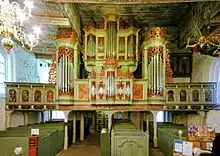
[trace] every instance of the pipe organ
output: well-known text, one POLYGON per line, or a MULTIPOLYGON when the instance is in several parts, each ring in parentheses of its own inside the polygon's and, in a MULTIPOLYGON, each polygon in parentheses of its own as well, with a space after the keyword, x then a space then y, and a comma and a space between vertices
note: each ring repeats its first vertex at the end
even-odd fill
MULTIPOLYGON (((165 97, 164 92, 166 80, 166 76, 167 70, 166 66, 170 65, 169 64, 169 60, 167 60, 169 54, 166 48, 167 40, 167 38, 164 29, 158 27, 150 29, 150 30, 145 37, 145 40, 143 44, 143 53, 144 57, 143 64, 143 77, 144 77, 149 80, 148 81, 148 96, 151 97, 157 96, 158 97, 165 97)), ((170 70, 167 72, 171 72, 170 70)))
POLYGON ((125 28, 124 24, 121 17, 117 17, 113 15, 108 15, 110 16, 105 16, 97 28, 92 23, 88 23, 85 27, 85 43, 84 60, 86 68, 90 73, 89 83, 89 92, 91 100, 102 100, 106 99, 110 101, 121 100, 129 100, 132 98, 133 76, 132 72, 136 71, 138 59, 138 39, 140 30, 135 28, 132 26, 125 28))
POLYGON ((57 77, 57 82, 56 84, 58 89, 57 90, 57 95, 58 99, 64 99, 62 98, 73 99, 74 97, 74 80, 78 78, 78 65, 77 67, 78 61, 78 43, 76 38, 76 34, 75 32, 71 32, 67 29, 61 29, 58 35, 57 42, 57 55, 56 59, 57 73, 56 71, 57 77))
POLYGON ((135 80, 132 73, 137 69, 139 58, 139 29, 134 28, 131 24, 129 27, 121 17, 117 17, 113 15, 103 16, 103 19, 97 26, 90 22, 86 24, 84 28, 85 34, 83 53, 83 60, 85 65, 85 69, 90 73, 88 79, 80 80, 78 76, 79 71, 79 67, 78 63, 79 59, 79 50, 77 37, 75 33, 71 33, 66 29, 64 29, 59 33, 57 41, 56 71, 57 83, 57 92, 58 102, 61 104, 72 104, 72 102, 78 99, 85 100, 92 104, 132 104, 132 100, 145 100, 149 97, 159 97, 164 98, 165 94, 164 94, 166 78, 171 73, 166 69, 170 68, 169 63, 169 55, 166 46, 166 36, 164 30, 161 28, 152 28, 145 37, 142 48, 142 62, 143 76, 142 80, 135 80))

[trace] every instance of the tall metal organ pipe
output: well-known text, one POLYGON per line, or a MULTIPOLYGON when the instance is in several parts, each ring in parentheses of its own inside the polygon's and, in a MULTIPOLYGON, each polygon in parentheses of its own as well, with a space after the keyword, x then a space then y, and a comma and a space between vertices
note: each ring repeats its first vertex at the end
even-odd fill
POLYGON ((114 52, 116 52, 116 41, 117 43, 116 39, 117 35, 116 34, 117 31, 116 26, 116 22, 112 21, 109 21, 107 24, 107 40, 108 38, 107 43, 107 45, 108 49, 107 47, 108 52, 108 56, 111 55, 113 55, 114 52))
POLYGON ((167 42, 167 36, 164 29, 159 27, 153 27, 155 28, 150 28, 146 37, 146 39, 144 42, 145 49, 147 49, 147 53, 145 53, 149 62, 145 65, 144 66, 145 69, 147 65, 147 68, 149 84, 148 88, 149 92, 148 95, 154 96, 155 95, 159 96, 166 95, 162 92, 164 91, 163 87, 165 86, 165 68, 166 64, 165 59, 166 61, 166 55, 165 46, 167 42))

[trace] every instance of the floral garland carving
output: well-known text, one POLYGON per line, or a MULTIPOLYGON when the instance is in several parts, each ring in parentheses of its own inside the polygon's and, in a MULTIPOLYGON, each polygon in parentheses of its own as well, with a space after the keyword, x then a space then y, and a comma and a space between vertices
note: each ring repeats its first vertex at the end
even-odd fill
POLYGON ((57 37, 57 39, 61 39, 64 38, 69 39, 73 42, 74 42, 78 41, 78 37, 76 32, 71 30, 72 29, 66 28, 62 28, 60 29, 59 29, 57 37))
POLYGON ((55 51, 52 55, 52 62, 49 73, 48 82, 52 84, 55 84, 56 82, 56 53, 55 51))
POLYGON ((167 48, 166 53, 166 72, 165 70, 166 78, 166 83, 171 83, 172 82, 172 78, 173 72, 171 68, 170 62, 170 58, 169 51, 167 48))
POLYGON ((157 54, 159 54, 159 55, 162 59, 163 61, 163 47, 161 46, 158 46, 154 47, 150 47, 148 50, 148 63, 149 65, 151 61, 153 56, 157 54))

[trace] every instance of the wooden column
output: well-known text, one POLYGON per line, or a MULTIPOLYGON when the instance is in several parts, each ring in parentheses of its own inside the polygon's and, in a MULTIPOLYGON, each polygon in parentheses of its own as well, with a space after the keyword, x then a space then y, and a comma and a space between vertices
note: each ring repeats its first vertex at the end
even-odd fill
POLYGON ((96 112, 93 112, 92 117, 92 131, 95 132, 96 130, 96 112))
POLYGON ((158 143, 157 130, 157 123, 156 118, 159 111, 151 111, 153 114, 153 121, 154 127, 153 125, 154 129, 154 137, 153 135, 154 148, 158 147, 158 143))
POLYGON ((68 117, 69 111, 64 111, 65 116, 64 123, 64 146, 63 148, 64 150, 68 149, 68 117))
POLYGON ((84 112, 81 112, 80 117, 80 141, 84 141, 84 112))
POLYGON ((108 126, 109 132, 111 130, 112 122, 112 114, 108 114, 108 126))
POLYGON ((72 143, 76 143, 76 113, 78 112, 73 112, 73 138, 72 143))
POLYGON ((146 129, 149 134, 149 112, 147 112, 146 115, 146 129))

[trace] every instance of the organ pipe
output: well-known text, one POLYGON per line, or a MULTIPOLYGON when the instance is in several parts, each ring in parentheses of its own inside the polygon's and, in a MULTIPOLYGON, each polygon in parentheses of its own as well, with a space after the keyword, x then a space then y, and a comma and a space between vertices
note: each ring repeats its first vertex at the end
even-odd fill
POLYGON ((61 91, 62 89, 62 92, 69 92, 72 84, 73 74, 73 64, 70 59, 69 59, 67 55, 66 57, 65 55, 61 57, 59 63, 58 67, 59 71, 59 81, 60 79, 59 87, 61 91))
POLYGON ((108 38, 107 42, 108 44, 107 48, 108 56, 111 55, 116 52, 116 36, 117 38, 116 31, 115 22, 111 21, 109 21, 107 25, 107 40, 108 38))
POLYGON ((157 86, 156 84, 157 88, 156 87, 157 94, 159 92, 159 88, 160 84, 159 81, 160 77, 159 68, 159 55, 157 54, 156 56, 157 62, 156 66, 157 70, 157 86))

